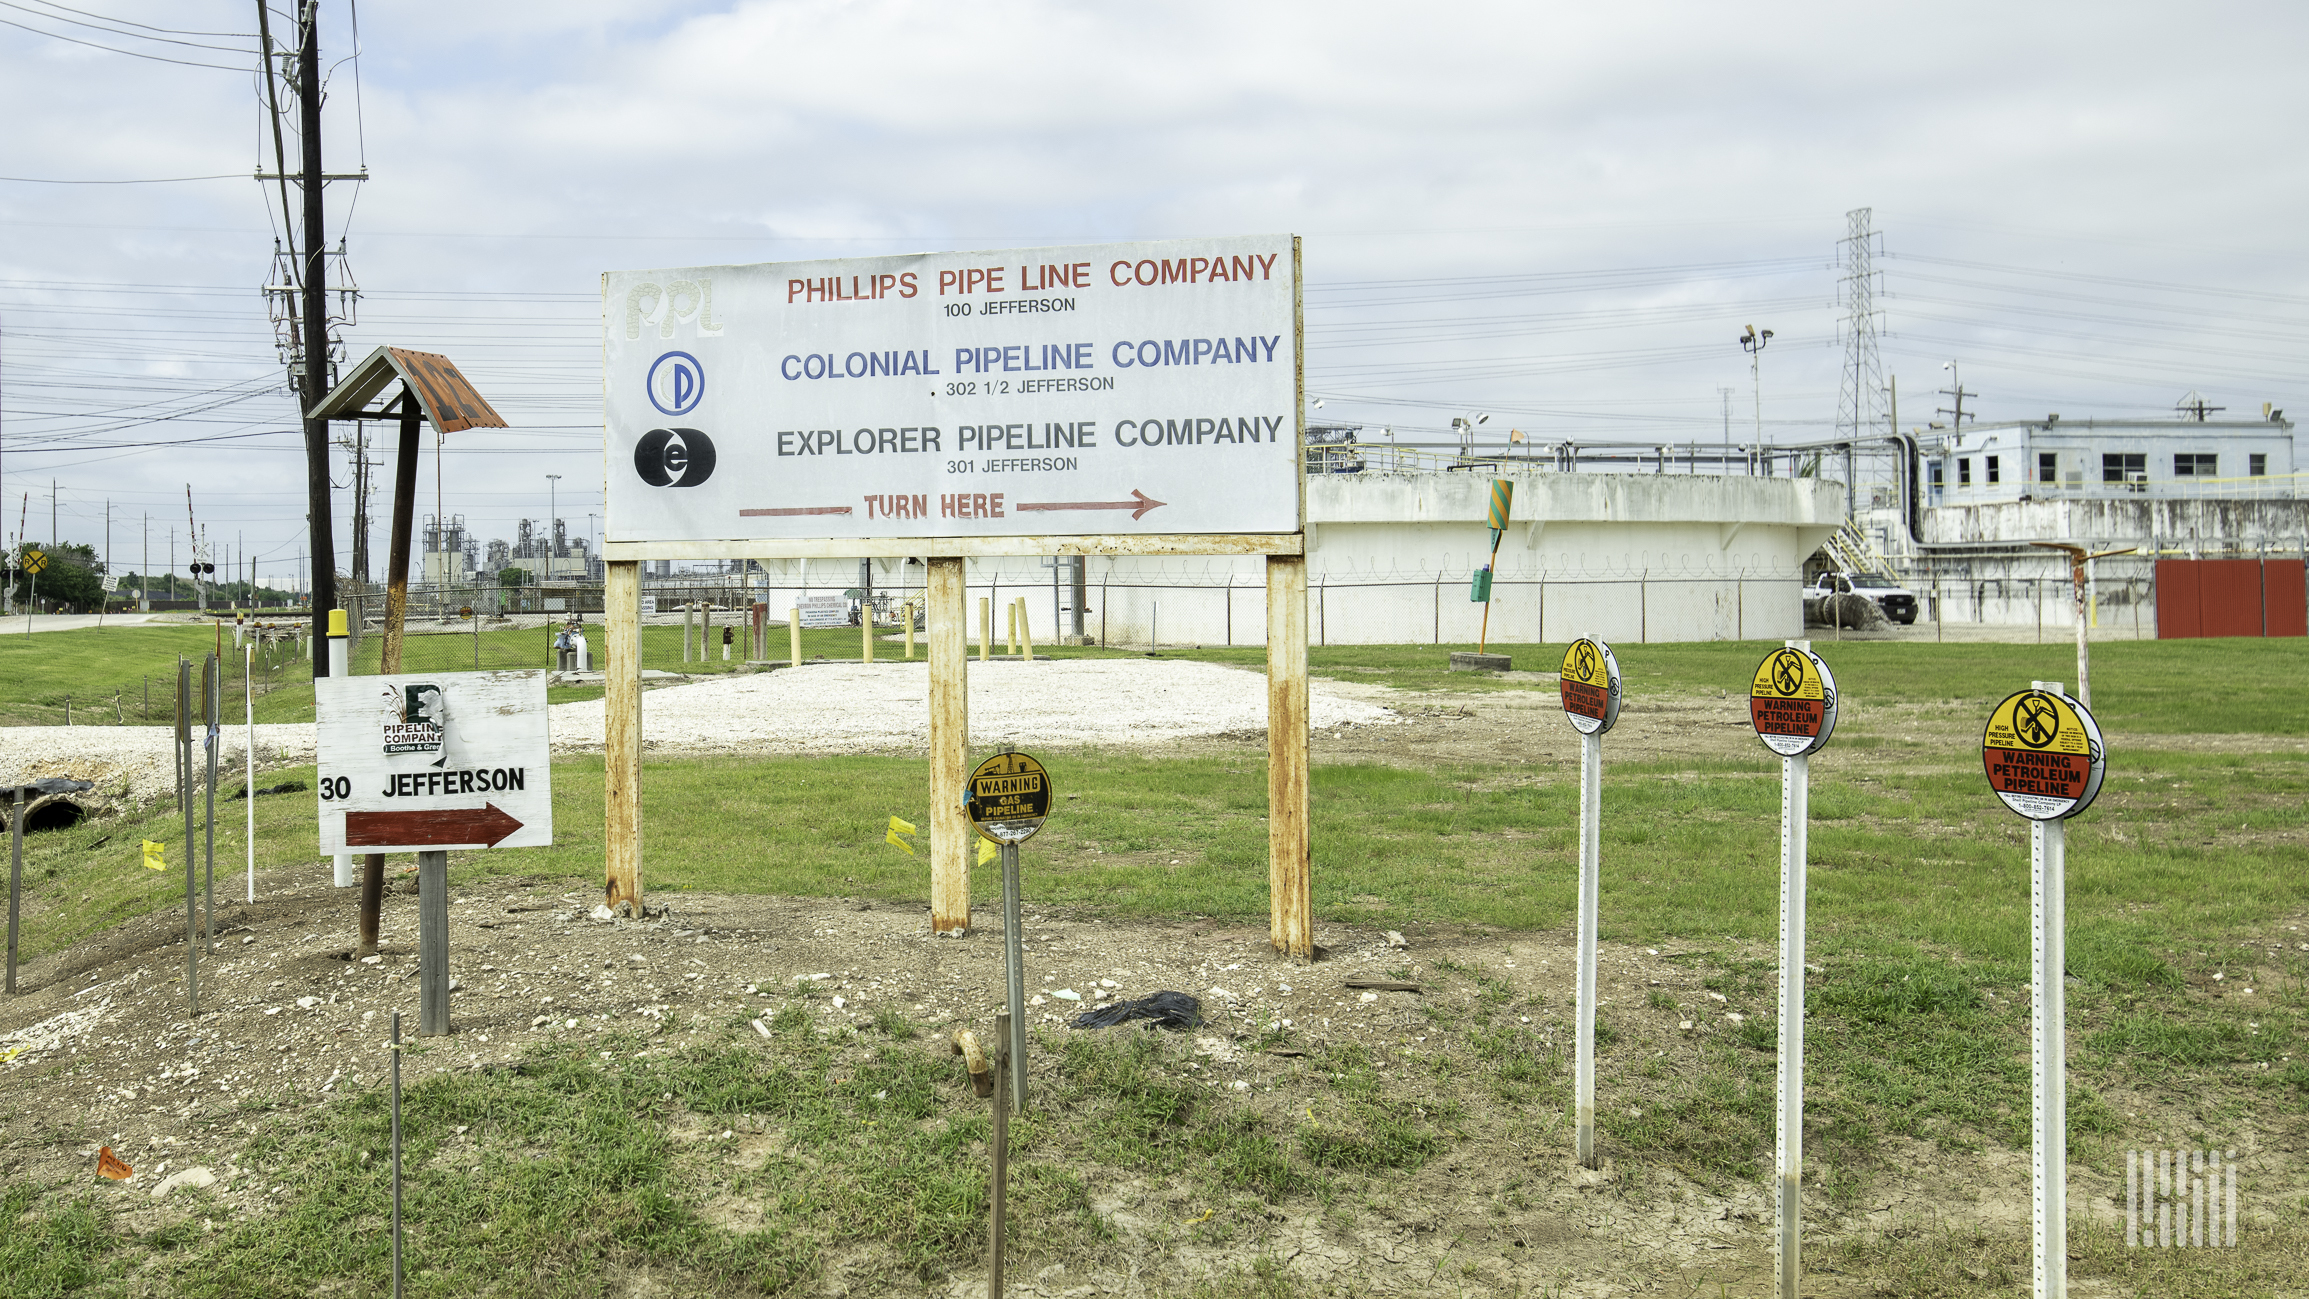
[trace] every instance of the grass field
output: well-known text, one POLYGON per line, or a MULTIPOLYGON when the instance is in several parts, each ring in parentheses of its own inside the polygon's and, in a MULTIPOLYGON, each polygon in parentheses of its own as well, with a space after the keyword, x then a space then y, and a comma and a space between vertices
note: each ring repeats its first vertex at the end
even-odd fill
MULTIPOLYGON (((2127 1142, 2216 1143, 2245 1121, 2297 1143, 2309 1130, 2309 761, 2300 750, 2309 644, 2247 641, 2097 645, 2094 695, 2112 755, 2107 790, 2069 832, 2071 1157, 2104 1163, 2127 1142)), ((1986 793, 1974 744, 1989 702, 2033 678, 2074 679, 2071 646, 1816 644, 1837 671, 1853 717, 1812 767, 1811 1102, 1831 1206, 1856 1209, 1902 1174, 1894 1146, 1916 1140, 1947 1152, 2027 1148, 2028 831, 1986 793)), ((924 1251, 965 1249, 984 1212, 975 1183, 946 1174, 979 1129, 865 1139, 840 1126, 868 1089, 931 1104, 921 1053, 891 1041, 830 1045, 785 1020, 770 1079, 738 1077, 722 1048, 602 1069, 546 1054, 518 1077, 483 1075, 418 1094, 419 1113, 485 1121, 490 1138, 553 1169, 448 1184, 425 1229, 471 1236, 455 1268, 517 1268, 559 1279, 535 1292, 596 1293, 601 1259, 687 1259, 707 1289, 782 1289, 869 1229, 924 1251), (761 1229, 737 1234, 702 1223, 667 1139, 674 1116, 631 1101, 663 1094, 702 1114, 775 1109, 815 1162, 799 1181, 756 1185, 778 1208, 761 1229), (600 1245, 606 1211, 624 1244, 600 1245)), ((1576 776, 1537 755, 1529 763, 1318 763, 1313 778, 1315 896, 1320 920, 1442 932, 1565 930, 1575 908, 1576 776)), ((645 764, 645 838, 651 889, 924 900, 924 863, 882 843, 889 816, 923 821, 928 789, 919 759, 654 758, 645 764)), ((1613 760, 1607 745, 1601 914, 1605 941, 1676 949, 1725 996, 1769 1002, 1777 908, 1778 763, 1762 752, 1648 762, 1613 760)), ((1207 915, 1257 922, 1266 914, 1264 753, 1186 759, 1113 752, 1047 753, 1061 809, 1025 854, 1032 902, 1124 919, 1207 915)), ((1411 1169, 1468 1138, 1448 1121, 1391 1126, 1371 1074, 1351 1058, 1310 1060, 1330 1087, 1370 1107, 1344 1148, 1323 1132, 1234 1132, 1222 1111, 1179 1100, 1152 1061, 1089 1045, 1064 1047, 1073 1099, 1024 1137, 1126 1175, 1198 1178, 1219 1194, 1276 1204, 1366 1199, 1386 1166, 1411 1169)), ((292 1294, 375 1273, 375 1246, 331 1206, 379 1175, 342 1154, 375 1143, 372 1097, 278 1126, 264 1139, 316 1169, 292 1214, 171 1241, 129 1240, 66 1191, 13 1186, 0 1214, 34 1227, 0 1252, 0 1295, 65 1293, 73 1267, 110 1286, 123 1258, 169 1252, 169 1293, 211 1294, 218 1269, 268 1278, 263 1292, 292 1294)), ((1749 1184, 1770 1173, 1772 1026, 1757 1019, 1699 1071, 1658 1077, 1655 1103, 1602 1119, 1610 1140, 1710 1186, 1749 1184)), ((181 822, 158 809, 29 841, 27 954, 40 955, 181 899, 181 884, 135 867, 136 839, 181 837, 181 822)), ((1434 1015, 1439 1098, 1472 1087, 1560 1111, 1565 1061, 1519 1054, 1509 1006, 1434 1015)), ((2145 1260, 2088 1233, 2075 1247, 2121 1294, 2284 1294, 2305 1238, 2296 1230, 2226 1264, 2145 1260)), ((599 883, 601 761, 575 757, 555 763, 556 846, 456 857, 453 880, 505 874, 599 883)), ((1848 1247, 1843 1260, 1914 1294, 1998 1293, 1979 1260, 2012 1260, 2010 1237, 1894 1237, 1848 1247)), ((1766 645, 1624 646, 1631 715, 1645 696, 1736 693, 1766 645)), ((1548 689, 1439 671, 1443 649, 1421 646, 1317 650, 1316 673, 1418 690, 1548 689)), ((1078 1174, 1053 1171, 1017 1192, 1039 1224, 1086 1250, 1099 1238, 1078 1174)), ((311 803, 294 797, 260 800, 260 866, 315 869, 311 803)), ((2261 1195, 2303 1196, 2309 1168, 2271 1169, 2261 1195)), ((237 882, 242 841, 236 804, 217 840, 237 882)), ((0 710, 38 695, 0 659, 0 710)), ((1233 1293, 1298 1294, 1286 1277, 1246 1274, 1233 1293)), ((1514 646, 1520 664, 1552 667, 1560 647, 1514 646)), ((856 651, 851 633, 823 633, 829 657, 856 651)), ((1256 664, 1257 650, 1180 655, 1256 664)), ((973 878, 978 899, 999 891, 990 869, 973 878)), ((1475 969, 1433 975, 1486 987, 1475 969)), ((448 1272, 419 1292, 458 1293, 448 1272)))

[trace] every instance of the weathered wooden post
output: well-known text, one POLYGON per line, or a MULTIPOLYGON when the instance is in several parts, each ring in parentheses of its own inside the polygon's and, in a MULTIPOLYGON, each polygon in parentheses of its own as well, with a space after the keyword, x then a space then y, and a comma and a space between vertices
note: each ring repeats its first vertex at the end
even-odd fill
POLYGON ((930 836, 932 933, 957 936, 966 932, 970 923, 970 853, 975 838, 963 806, 968 736, 966 561, 959 557, 929 558, 926 627, 929 643, 930 836))
POLYGON ((642 698, 639 653, 639 561, 609 561, 605 571, 604 606, 606 652, 604 672, 605 741, 604 746, 605 866, 605 904, 614 912, 624 906, 635 919, 645 913, 642 887, 640 806, 642 698))
POLYGON ((1311 813, 1307 668, 1307 567, 1303 555, 1270 555, 1267 560, 1270 904, 1271 941, 1275 950, 1297 960, 1313 959, 1311 884, 1311 813))

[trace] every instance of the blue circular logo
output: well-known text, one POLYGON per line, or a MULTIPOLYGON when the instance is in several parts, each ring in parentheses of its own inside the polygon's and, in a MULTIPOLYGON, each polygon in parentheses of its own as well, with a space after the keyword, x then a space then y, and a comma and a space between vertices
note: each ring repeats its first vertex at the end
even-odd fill
POLYGON ((702 365, 693 356, 677 351, 663 354, 651 366, 645 384, 650 401, 661 412, 670 416, 684 415, 696 408, 702 400, 705 385, 702 365))

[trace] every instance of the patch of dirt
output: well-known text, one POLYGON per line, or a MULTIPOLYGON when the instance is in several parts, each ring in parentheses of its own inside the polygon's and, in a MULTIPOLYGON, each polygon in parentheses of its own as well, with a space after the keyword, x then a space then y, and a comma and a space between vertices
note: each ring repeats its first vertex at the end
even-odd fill
MULTIPOLYGON (((1247 1220, 1232 1205, 1222 1234, 1192 1187, 1084 1164, 1094 1205, 1130 1251, 1191 1275, 1225 1275, 1264 1255, 1304 1282, 1352 1293, 1624 1293, 1653 1287, 1754 1292, 1769 1285, 1771 1202, 1767 1183, 1699 1185, 1605 1137, 1600 1169, 1578 1167, 1560 1108, 1538 1099, 1519 1110, 1443 1076, 1443 1022, 1488 997, 1543 1049, 1572 1043, 1577 957, 1571 934, 1413 928, 1403 951, 1381 929, 1322 925, 1323 958, 1309 966, 1275 959, 1262 927, 1205 920, 1130 924, 1038 906, 1025 914, 1030 1021, 1054 1035, 1083 1007, 1169 988, 1200 997, 1209 1023, 1192 1034, 1161 1034, 1171 1066, 1228 1105, 1253 1108, 1287 1131, 1334 1103, 1304 1053, 1343 1044, 1368 1050, 1390 1095, 1409 1105, 1439 1094, 1465 1101, 1464 1136, 1415 1173, 1375 1181, 1360 1204, 1274 1208, 1247 1220), (1422 992, 1354 990, 1350 978, 1420 982, 1422 992)), ((146 1198, 173 1172, 205 1167, 234 1212, 265 1214, 284 1188, 243 1166, 241 1152, 257 1121, 278 1122, 384 1079, 391 1013, 413 1038, 418 1016, 414 899, 403 885, 388 899, 385 954, 373 964, 345 959, 355 891, 272 882, 262 902, 222 915, 217 955, 201 960, 202 1014, 186 1015, 181 916, 154 916, 22 971, 28 994, 0 1006, 8 1116, 0 1124, 0 1174, 93 1187, 97 1146, 107 1143, 138 1170, 115 1190, 149 1228, 169 1221, 170 1202, 146 1198), (243 1103, 281 1106, 262 1117, 243 1103)), ((953 1027, 989 1029, 1004 987, 998 914, 982 901, 978 929, 960 940, 928 937, 926 908, 864 901, 669 894, 670 915, 643 922, 590 920, 590 890, 502 878, 471 886, 451 900, 454 1032, 404 1059, 404 1079, 511 1063, 529 1046, 640 1030, 665 1047, 709 1039, 786 1004, 797 982, 821 1028, 865 1027, 890 1012, 917 1026, 938 1054, 953 1027)), ((1617 1035, 1598 1055, 1598 1109, 1638 1111, 1701 1067, 1704 1048, 1771 1007, 1707 991, 1708 968, 1689 951, 1610 944, 1599 955, 1600 1010, 1617 1035)), ((1842 1214, 1808 1191, 1807 1240, 1823 1262, 1834 1240, 1924 1222, 2024 1229, 2028 1202, 2026 1152, 1889 1142, 1868 1197, 1842 1214)), ((749 1168, 777 1149, 778 1136, 739 1121, 688 1116, 674 1135, 749 1168)), ((1019 1294, 1109 1293, 1131 1282, 1106 1265, 1017 1277, 1019 1294)), ((2121 1222, 2121 1178, 2082 1163, 2072 1171, 2072 1203, 2098 1222, 2121 1222)), ((724 1194, 702 1205, 706 1219, 741 1232, 762 1222, 758 1205, 724 1194)), ((1818 1268, 1807 1294, 1872 1293, 1862 1279, 1818 1268)), ((1032 1056, 1030 1089, 1056 1085, 1056 1054, 1043 1045, 1032 1056)), ((2120 1110, 2155 1098, 2110 1095, 2120 1110)), ((984 1279, 955 1277, 957 1296, 984 1279)))

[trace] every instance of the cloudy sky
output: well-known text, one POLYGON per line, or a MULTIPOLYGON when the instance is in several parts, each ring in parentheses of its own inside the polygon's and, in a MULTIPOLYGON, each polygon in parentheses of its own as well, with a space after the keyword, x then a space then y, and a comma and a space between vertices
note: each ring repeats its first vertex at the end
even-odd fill
MULTIPOLYGON (((323 0, 327 166, 374 177, 329 187, 329 243, 343 239, 363 300, 344 337, 355 358, 386 342, 448 352, 517 427, 448 441, 439 506, 490 538, 547 513, 549 473, 574 533, 601 510, 599 274, 610 269, 1282 231, 1306 239, 1309 386, 1329 417, 1441 442, 1453 414, 1485 409, 1491 439, 1714 442, 1753 436, 1757 415, 1742 327, 1775 330, 1760 369, 1764 436, 1794 442, 1832 433, 1841 371, 1838 246, 1851 208, 1874 209, 1884 370, 1897 380, 1903 428, 1934 420, 1953 359, 1984 418, 2164 414, 2191 389, 2237 416, 2309 404, 2301 358, 2309 333, 2309 156, 2297 145, 2309 90, 2291 68, 2309 30, 2298 4, 1462 4, 1429 6, 767 0, 721 3, 323 0)), ((30 493, 31 536, 46 539, 51 479, 64 538, 100 542, 109 500, 115 564, 134 568, 148 516, 158 569, 190 484, 200 522, 280 576, 295 570, 303 516, 303 455, 262 295, 281 221, 277 193, 246 178, 271 157, 250 0, 7 0, 0 12, 0 392, 0 486, 11 536, 30 493)))

